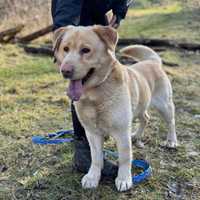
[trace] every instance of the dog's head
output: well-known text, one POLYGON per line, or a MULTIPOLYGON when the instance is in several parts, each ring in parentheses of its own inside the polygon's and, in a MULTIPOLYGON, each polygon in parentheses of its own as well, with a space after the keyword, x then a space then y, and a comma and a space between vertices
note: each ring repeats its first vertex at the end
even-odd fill
POLYGON ((70 80, 68 95, 71 99, 76 101, 79 100, 85 88, 93 87, 99 84, 105 77, 109 70, 111 63, 113 62, 115 49, 117 43, 118 37, 117 31, 112 28, 107 26, 103 26, 95 25, 97 26, 85 27, 78 27, 70 26, 64 27, 59 29, 54 32, 54 39, 53 44, 54 52, 59 68, 60 72, 62 73, 63 77, 70 80))

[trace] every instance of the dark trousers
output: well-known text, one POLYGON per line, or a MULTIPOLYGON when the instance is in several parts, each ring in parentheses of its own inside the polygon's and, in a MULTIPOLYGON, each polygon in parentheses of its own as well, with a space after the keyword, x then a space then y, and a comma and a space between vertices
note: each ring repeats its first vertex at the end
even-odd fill
MULTIPOLYGON (((93 25, 95 24, 104 25, 108 25, 108 22, 106 17, 105 14, 108 11, 106 5, 101 3, 101 6, 97 5, 94 5, 94 0, 84 0, 84 3, 82 7, 82 10, 80 18, 80 25, 85 26, 93 25)), ((75 106, 74 108, 73 102, 71 106, 72 120, 74 129, 75 139, 81 140, 86 139, 85 131, 80 122, 76 113, 75 106)))
POLYGON ((105 14, 110 8, 109 9, 109 5, 107 5, 105 0, 84 0, 84 4, 83 2, 80 18, 80 25, 83 26, 87 26, 96 24, 103 25, 108 25, 108 22, 106 17, 105 14))

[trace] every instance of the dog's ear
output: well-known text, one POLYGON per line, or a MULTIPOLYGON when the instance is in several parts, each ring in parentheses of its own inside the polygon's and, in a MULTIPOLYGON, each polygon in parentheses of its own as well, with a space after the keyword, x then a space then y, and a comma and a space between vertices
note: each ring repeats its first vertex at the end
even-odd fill
POLYGON ((55 31, 54 30, 53 37, 53 50, 55 53, 56 49, 57 51, 61 43, 62 39, 64 35, 70 28, 70 26, 66 26, 68 27, 62 27, 60 28, 55 31))
POLYGON ((115 50, 116 45, 118 41, 118 35, 117 31, 113 28, 109 26, 107 26, 95 25, 93 28, 94 31, 106 45, 108 48, 109 49, 113 51, 115 50))

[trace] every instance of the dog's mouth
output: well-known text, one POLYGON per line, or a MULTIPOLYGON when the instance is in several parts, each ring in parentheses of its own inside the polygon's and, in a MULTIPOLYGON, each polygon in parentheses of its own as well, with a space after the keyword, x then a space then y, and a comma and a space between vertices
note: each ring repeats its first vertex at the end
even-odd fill
POLYGON ((70 83, 68 88, 67 95, 74 101, 78 101, 83 93, 83 87, 93 74, 95 70, 93 69, 95 68, 91 68, 88 72, 84 78, 76 80, 70 80, 70 83))

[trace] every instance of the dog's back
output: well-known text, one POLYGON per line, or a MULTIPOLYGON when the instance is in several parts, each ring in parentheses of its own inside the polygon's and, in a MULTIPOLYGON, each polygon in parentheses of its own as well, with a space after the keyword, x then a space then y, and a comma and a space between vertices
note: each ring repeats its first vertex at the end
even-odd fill
POLYGON ((133 72, 140 75, 140 80, 142 85, 145 86, 147 81, 147 85, 153 94, 157 84, 163 81, 165 82, 169 82, 168 78, 162 67, 162 61, 159 55, 154 51, 150 48, 142 45, 132 45, 121 49, 121 51, 120 51, 124 56, 133 58, 135 60, 139 62, 135 64, 128 67, 128 72, 129 70, 130 77, 133 76, 133 72))

